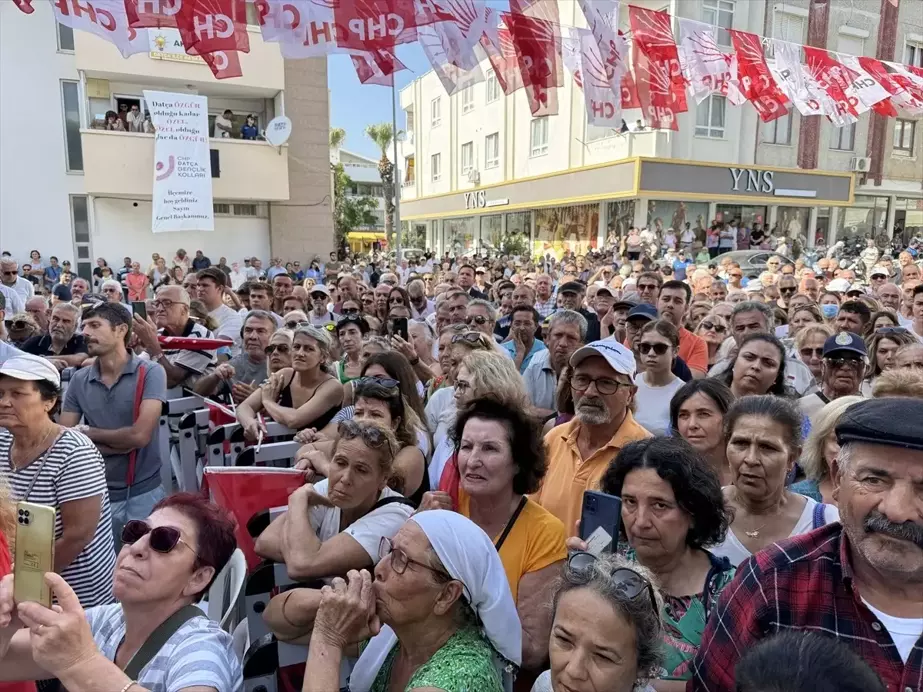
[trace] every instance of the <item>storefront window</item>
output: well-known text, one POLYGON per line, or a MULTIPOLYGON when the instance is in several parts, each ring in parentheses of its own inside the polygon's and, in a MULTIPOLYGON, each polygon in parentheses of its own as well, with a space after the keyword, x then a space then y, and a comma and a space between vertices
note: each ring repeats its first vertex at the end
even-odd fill
POLYGON ((531 211, 524 212, 511 212, 506 214, 506 232, 503 240, 504 252, 511 255, 528 256, 532 243, 532 234, 531 211))
POLYGON ((736 219, 740 224, 752 229, 757 224, 762 225, 766 223, 767 215, 767 206, 761 206, 732 205, 722 204, 718 204, 716 210, 716 219, 728 223, 736 219))
POLYGON ((635 200, 620 200, 607 203, 607 238, 606 242, 608 247, 617 247, 621 240, 626 237, 630 228, 634 225, 635 209, 635 200))
POLYGON ((810 208, 806 207, 784 207, 780 206, 777 211, 776 224, 776 230, 793 240, 807 237, 808 225, 810 217, 810 208))
POLYGON ((888 198, 863 195, 855 195, 854 206, 841 208, 835 240, 849 241, 859 237, 874 237, 883 228, 887 218, 888 198))
POLYGON ((475 240, 477 236, 479 227, 479 219, 473 216, 468 217, 447 219, 443 221, 443 252, 449 252, 457 256, 474 251, 475 240))
POLYGON ((831 207, 818 207, 817 222, 814 237, 814 246, 825 244, 829 232, 831 211, 831 207))
POLYGON ((588 204, 575 206, 543 208, 535 211, 536 231, 533 246, 534 255, 543 256, 550 253, 560 260, 565 251, 572 251, 578 254, 585 254, 598 246, 598 234, 599 204, 588 204))
POLYGON ((914 237, 923 237, 923 199, 905 198, 897 197, 895 206, 894 237, 899 239, 902 246, 907 246, 914 237))
POLYGON ((680 234, 685 227, 685 223, 689 223, 696 234, 697 240, 704 242, 705 230, 709 223, 708 218, 709 206, 707 202, 694 202, 651 200, 648 203, 648 226, 656 229, 662 239, 665 229, 672 228, 680 234))
POLYGON ((496 215, 486 215, 480 217, 480 252, 499 252, 501 248, 502 238, 502 216, 498 214, 496 215))

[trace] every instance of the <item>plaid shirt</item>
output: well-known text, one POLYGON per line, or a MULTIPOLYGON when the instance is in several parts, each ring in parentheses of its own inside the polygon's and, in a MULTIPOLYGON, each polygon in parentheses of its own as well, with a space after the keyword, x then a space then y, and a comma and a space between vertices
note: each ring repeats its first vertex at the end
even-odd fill
POLYGON ((741 656, 760 639, 787 629, 817 632, 835 637, 852 648, 879 676, 890 692, 923 692, 923 635, 918 639, 905 664, 885 628, 863 602, 853 583, 847 538, 840 523, 836 522, 817 530, 779 543, 759 553, 738 567, 735 578, 724 590, 703 634, 699 650, 692 666, 693 677, 686 688, 691 692, 735 692, 734 669, 741 656))
POLYGON ((543 320, 555 312, 557 308, 556 303, 557 300, 555 295, 553 295, 545 302, 536 299, 535 308, 543 320))

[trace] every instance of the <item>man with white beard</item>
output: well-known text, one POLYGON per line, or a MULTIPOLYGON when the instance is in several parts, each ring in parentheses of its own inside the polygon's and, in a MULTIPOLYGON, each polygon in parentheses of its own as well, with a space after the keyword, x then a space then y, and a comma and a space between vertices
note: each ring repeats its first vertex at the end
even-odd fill
POLYGON ((633 417, 630 409, 636 390, 633 380, 636 372, 636 363, 631 351, 612 338, 593 342, 575 351, 569 360, 573 371, 570 381, 575 413, 574 419, 552 429, 544 439, 548 467, 542 487, 533 498, 563 522, 569 535, 575 535, 581 514, 584 490, 598 489, 600 480, 612 460, 626 444, 652 436, 633 417))

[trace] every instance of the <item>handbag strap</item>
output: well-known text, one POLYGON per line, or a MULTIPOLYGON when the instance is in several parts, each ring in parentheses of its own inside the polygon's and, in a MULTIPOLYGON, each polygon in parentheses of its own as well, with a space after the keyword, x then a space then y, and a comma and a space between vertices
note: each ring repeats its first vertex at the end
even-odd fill
POLYGON ((517 507, 496 543, 495 547, 498 553, 507 538, 519 516, 523 510, 527 502, 527 497, 523 495, 517 507))
MULTIPOLYGON (((143 364, 139 364, 138 369, 138 377, 136 383, 134 397, 132 423, 133 425, 137 422, 143 397, 144 387, 147 369, 143 364)), ((139 449, 133 449, 129 454, 129 459, 126 477, 126 485, 129 495, 131 487, 134 482, 136 461, 139 449)))
POLYGON ((187 622, 196 617, 206 617, 201 609, 192 605, 187 605, 176 612, 159 625, 149 636, 144 643, 132 657, 126 665, 123 671, 127 677, 133 680, 137 680, 140 673, 143 669, 157 654, 174 634, 187 622))

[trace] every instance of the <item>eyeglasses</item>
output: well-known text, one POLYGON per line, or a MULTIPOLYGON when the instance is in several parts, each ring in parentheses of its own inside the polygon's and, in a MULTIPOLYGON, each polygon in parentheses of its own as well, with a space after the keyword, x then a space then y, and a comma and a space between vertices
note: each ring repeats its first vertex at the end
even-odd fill
POLYGON ((158 310, 162 309, 167 310, 178 302, 166 299, 159 299, 152 301, 151 305, 153 309, 158 310))
POLYGON ((837 369, 847 367, 851 369, 858 370, 861 365, 863 365, 863 361, 858 358, 844 358, 825 358, 824 361, 830 368, 837 369))
POLYGON ((285 355, 291 352, 291 347, 287 344, 270 344, 265 350, 266 355, 271 355, 277 351, 281 354, 285 355))
MULTIPOLYGON (((633 600, 646 591, 653 611, 657 614, 658 608, 653 586, 650 581, 634 570, 627 568, 618 568, 609 575, 610 584, 618 594, 629 600, 633 600)), ((567 570, 574 573, 586 573, 598 560, 597 556, 587 552, 575 552, 567 559, 567 570)))
POLYGON ((662 356, 667 352, 669 345, 662 343, 651 343, 643 342, 638 345, 639 352, 643 355, 647 355, 653 351, 655 355, 662 356))
POLYGON ((821 358, 823 354, 823 348, 809 348, 802 348, 799 352, 803 359, 817 358, 821 358))
POLYGON ((357 422, 353 420, 343 420, 338 425, 338 433, 341 439, 350 439, 361 438, 368 445, 375 448, 383 446, 386 442, 386 438, 381 429, 371 426, 362 426, 357 422))
POLYGON ((359 316, 361 311, 357 308, 352 308, 350 309, 343 309, 342 312, 343 316, 347 317, 352 316, 359 316))
POLYGON ((390 538, 382 537, 379 544, 379 560, 383 560, 390 555, 391 561, 391 567, 396 574, 403 575, 409 565, 415 565, 432 572, 443 578, 451 581, 453 578, 446 572, 410 558, 400 548, 395 548, 390 538))
POLYGON ((285 323, 286 328, 293 330, 301 326, 306 326, 310 325, 310 322, 305 320, 296 321, 292 320, 285 323))
POLYGON ((487 317, 478 315, 467 317, 465 323, 470 326, 471 324, 475 324, 481 326, 485 324, 489 321, 487 317))
POLYGON ((616 393, 620 387, 628 387, 633 386, 629 383, 625 383, 611 378, 599 378, 595 379, 583 374, 572 376, 571 385, 574 390, 582 392, 588 390, 590 386, 594 383, 599 394, 606 395, 610 395, 616 393))
POLYGON ((451 343, 453 344, 461 342, 466 342, 470 344, 476 344, 481 342, 481 332, 465 332, 458 334, 452 336, 451 343))
POLYGON ((127 545, 132 545, 145 536, 150 535, 149 544, 152 550, 164 554, 170 553, 180 542, 197 556, 199 555, 187 542, 182 539, 180 531, 176 528, 168 526, 151 527, 146 522, 139 520, 130 520, 122 527, 121 538, 122 542, 127 545))

